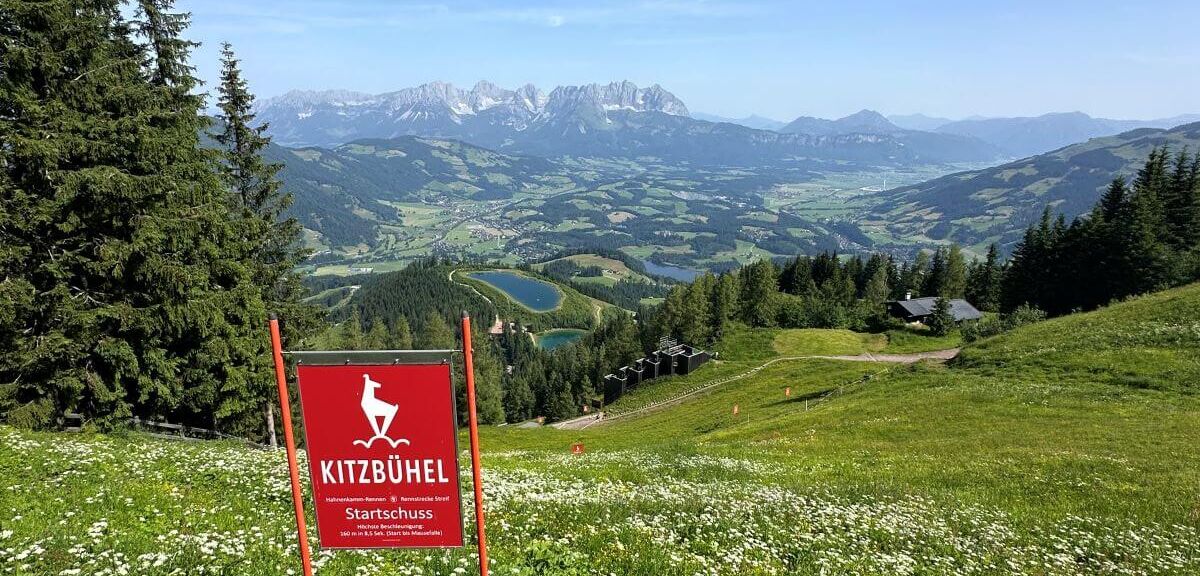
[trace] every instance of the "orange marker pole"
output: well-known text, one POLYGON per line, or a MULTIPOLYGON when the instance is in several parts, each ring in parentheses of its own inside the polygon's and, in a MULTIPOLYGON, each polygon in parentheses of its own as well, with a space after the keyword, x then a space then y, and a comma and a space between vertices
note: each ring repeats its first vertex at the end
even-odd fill
POLYGON ((483 492, 481 480, 481 466, 476 405, 476 399, 473 370, 473 360, 470 321, 469 316, 465 310, 462 315, 461 327, 463 347, 465 362, 465 373, 469 419, 469 430, 472 464, 474 491, 474 499, 480 572, 481 576, 488 576, 488 565, 486 541, 484 523, 483 492))
POLYGON ((291 417, 290 405, 283 359, 280 331, 277 317, 273 312, 270 317, 270 328, 276 376, 289 470, 292 496, 298 532, 298 540, 304 576, 313 576, 313 571, 304 515, 303 502, 291 417))

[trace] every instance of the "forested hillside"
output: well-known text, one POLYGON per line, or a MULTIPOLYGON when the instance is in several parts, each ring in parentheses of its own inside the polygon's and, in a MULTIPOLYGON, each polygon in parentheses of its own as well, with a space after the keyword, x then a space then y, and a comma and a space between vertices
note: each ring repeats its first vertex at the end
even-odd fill
POLYGON ((1175 151, 1200 149, 1200 124, 1193 123, 1166 130, 1146 128, 1076 144, 1048 153, 987 169, 948 175, 920 184, 898 188, 885 192, 869 215, 857 221, 865 231, 880 230, 896 236, 954 242, 977 248, 998 242, 1006 252, 1020 239, 1023 228, 1036 223, 1046 206, 1070 219, 1088 212, 1114 177, 1133 175, 1156 147, 1167 147, 1175 151))
POLYGON ((590 180, 588 172, 570 171, 544 159, 503 154, 456 141, 408 137, 384 140, 360 140, 330 149, 318 148, 291 149, 273 145, 266 152, 267 158, 284 166, 280 174, 287 190, 297 198, 291 212, 307 227, 322 234, 330 246, 349 246, 375 243, 378 223, 400 221, 399 214, 392 203, 411 202, 445 203, 448 198, 484 201, 511 198, 518 193, 552 193, 570 189, 590 180))

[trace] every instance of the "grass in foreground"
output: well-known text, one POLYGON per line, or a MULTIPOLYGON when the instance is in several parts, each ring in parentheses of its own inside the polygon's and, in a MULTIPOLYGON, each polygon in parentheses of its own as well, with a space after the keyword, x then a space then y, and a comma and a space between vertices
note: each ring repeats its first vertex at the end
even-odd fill
MULTIPOLYGON (((952 365, 900 367, 862 379, 882 366, 817 360, 784 362, 668 409, 581 431, 485 428, 483 441, 490 538, 495 574, 1196 574, 1200 568, 1200 361, 1200 285, 1085 314, 1046 322, 974 344, 952 365), (570 456, 569 443, 585 441, 587 454, 570 456), (794 399, 782 398, 783 386, 793 386, 794 399)), ((186 444, 107 436, 21 433, 0 427, 0 574, 123 573, 157 576, 176 573, 281 574, 297 570, 283 456, 224 444, 186 444)), ((321 553, 320 575, 471 573, 474 560, 468 551, 321 553)))

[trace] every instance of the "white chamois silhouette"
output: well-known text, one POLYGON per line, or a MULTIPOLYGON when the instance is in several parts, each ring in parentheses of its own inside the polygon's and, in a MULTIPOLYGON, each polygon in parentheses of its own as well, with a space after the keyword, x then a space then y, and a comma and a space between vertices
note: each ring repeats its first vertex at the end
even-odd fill
POLYGON ((390 425, 398 410, 397 406, 375 398, 375 391, 382 385, 370 379, 369 374, 363 374, 363 395, 360 405, 375 432, 375 437, 385 437, 390 425), (379 418, 383 419, 381 424, 379 418))

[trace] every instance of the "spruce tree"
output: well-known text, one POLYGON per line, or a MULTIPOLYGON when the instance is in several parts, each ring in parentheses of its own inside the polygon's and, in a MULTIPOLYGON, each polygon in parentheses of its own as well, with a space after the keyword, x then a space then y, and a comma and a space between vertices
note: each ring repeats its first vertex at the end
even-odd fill
POLYGON ((455 331, 451 328, 442 315, 433 310, 429 310, 425 315, 421 328, 420 336, 418 340, 419 348, 426 349, 435 349, 446 350, 455 348, 458 339, 455 335, 455 331))
MULTIPOLYGON (((476 332, 472 337, 472 344, 477 414, 480 424, 500 424, 506 422, 501 383, 503 367, 487 334, 476 332)), ((465 394, 459 405, 463 410, 467 408, 465 394)))
POLYGON ((739 273, 739 284, 741 289, 739 297, 742 321, 753 326, 770 326, 775 323, 774 304, 775 300, 773 296, 778 290, 776 267, 771 262, 764 259, 755 262, 741 269, 739 273))
POLYGON ((865 299, 874 306, 881 307, 887 300, 891 292, 888 282, 888 272, 887 268, 882 266, 877 268, 867 283, 864 296, 865 299))
POLYGON ((409 323, 406 316, 402 314, 397 317, 390 333, 388 348, 396 350, 406 350, 413 348, 413 340, 409 323))
POLYGON ((981 311, 995 312, 999 310, 1001 294, 1001 286, 1003 270, 1001 267, 998 246, 994 243, 989 246, 984 262, 975 262, 971 268, 968 278, 965 298, 981 311))
POLYGON ((366 348, 366 338, 362 330, 362 323, 360 313, 356 306, 352 311, 350 317, 343 321, 341 328, 341 347, 345 350, 361 350, 366 348))
POLYGON ((1187 251, 1200 244, 1200 230, 1196 225, 1200 216, 1200 199, 1197 192, 1200 187, 1200 152, 1194 158, 1188 154, 1186 147, 1175 158, 1170 178, 1163 193, 1163 204, 1166 227, 1169 234, 1167 241, 1176 251, 1187 251))
POLYGON ((944 297, 939 297, 936 301, 933 309, 926 323, 933 335, 940 336, 944 336, 950 333, 955 326, 955 322, 951 312, 951 305, 949 300, 944 297))
POLYGON ((5 381, 5 412, 32 425, 44 425, 65 409, 108 423, 137 414, 237 432, 249 428, 249 414, 261 428, 261 407, 247 391, 253 389, 255 354, 267 313, 249 275, 236 258, 240 232, 229 216, 213 156, 198 145, 205 121, 187 57, 192 44, 181 37, 188 16, 171 12, 171 2, 143 0, 134 21, 125 20, 117 1, 4 3, 6 49, 0 55, 0 86, 3 182, 0 186, 10 218, 3 232, 5 285, 0 292, 0 332, 8 350, 0 364, 0 381, 5 381))
POLYGON ((966 262, 959 244, 952 244, 948 250, 945 263, 945 275, 940 294, 948 298, 961 298, 965 295, 966 287, 966 262))
POLYGON ((372 322, 370 328, 364 338, 364 347, 368 349, 379 350, 388 348, 389 336, 385 325, 380 318, 376 317, 372 322))
POLYGON ((1093 218, 1107 222, 1114 222, 1124 217, 1127 197, 1126 181, 1124 177, 1116 177, 1110 184, 1102 196, 1093 213, 1093 218))
MULTIPOLYGON (((283 194, 276 176, 282 165, 266 163, 262 155, 271 140, 265 135, 266 125, 253 126, 254 116, 252 109, 254 98, 242 76, 238 61, 228 43, 223 43, 221 53, 221 79, 218 88, 218 130, 212 136, 219 146, 219 170, 227 188, 226 203, 239 231, 238 257, 249 270, 267 308, 283 319, 284 337, 294 343, 319 325, 319 309, 303 303, 304 290, 294 269, 308 254, 302 247, 300 226, 295 219, 282 216, 292 200, 290 194, 283 194)), ((260 348, 254 355, 258 375, 257 390, 262 402, 274 402, 269 350, 265 339, 259 338, 260 348)), ((383 340, 376 333, 367 345, 372 348, 382 347, 383 340)))
POLYGON ((736 275, 728 272, 720 275, 714 288, 711 300, 714 326, 718 337, 723 333, 727 325, 736 318, 738 310, 737 306, 739 289, 736 275))
POLYGON ((923 295, 934 296, 941 296, 945 292, 948 279, 948 269, 947 254, 944 248, 939 247, 934 253, 930 264, 928 273, 924 279, 923 285, 921 291, 923 295))
POLYGON ((913 297, 925 295, 922 291, 926 277, 929 271, 929 254, 923 250, 919 250, 912 263, 907 265, 901 274, 900 290, 898 290, 897 299, 902 299, 911 294, 913 297))
POLYGON ((1126 219, 1117 224, 1118 244, 1120 251, 1121 273, 1113 296, 1119 298, 1160 288, 1167 282, 1169 273, 1169 256, 1166 239, 1169 235, 1162 196, 1170 182, 1167 172, 1167 152, 1163 149, 1155 149, 1137 175, 1134 181, 1126 219))
POLYGON ((715 278, 710 272, 696 278, 685 290, 683 301, 683 310, 680 325, 680 331, 679 335, 683 341, 696 346, 707 346, 713 333, 712 329, 711 308, 707 297, 715 284, 715 278))
POLYGON ((523 375, 508 378, 504 390, 503 406, 507 419, 511 422, 523 421, 531 417, 535 400, 527 379, 523 375))

